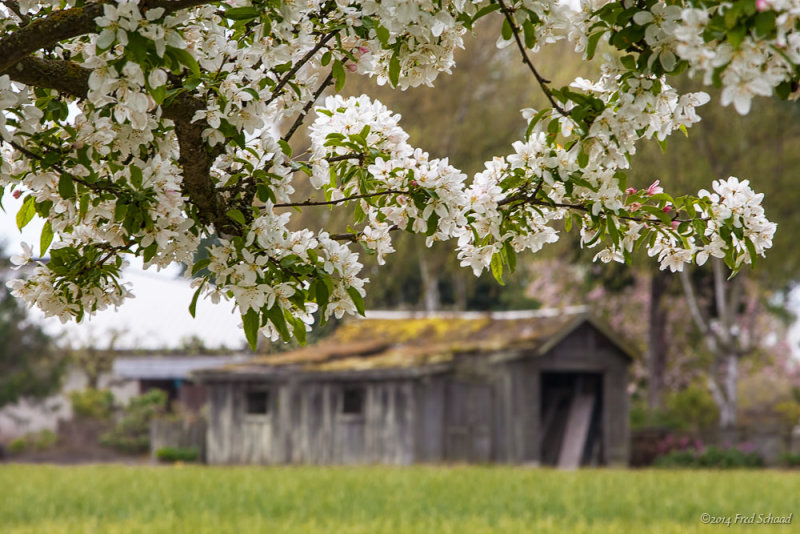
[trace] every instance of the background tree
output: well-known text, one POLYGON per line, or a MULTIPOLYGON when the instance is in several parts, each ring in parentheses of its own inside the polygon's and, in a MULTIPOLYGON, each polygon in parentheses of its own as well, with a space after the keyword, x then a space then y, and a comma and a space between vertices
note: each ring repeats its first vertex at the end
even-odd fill
MULTIPOLYGON (((44 332, 39 325, 28 317, 25 306, 11 295, 3 283, 0 287, 0 407, 14 403, 23 398, 41 399, 59 390, 65 367, 66 359, 62 351, 56 349, 52 341, 44 332)), ((9 266, 7 258, 2 258, 0 262, 0 268, 4 274, 8 273, 9 266)))

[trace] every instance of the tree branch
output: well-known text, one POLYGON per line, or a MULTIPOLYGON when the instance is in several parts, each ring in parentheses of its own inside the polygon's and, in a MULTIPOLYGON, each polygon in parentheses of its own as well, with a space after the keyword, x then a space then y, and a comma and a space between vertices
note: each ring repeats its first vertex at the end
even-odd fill
MULTIPOLYGON (((340 241, 357 242, 363 234, 363 232, 358 232, 356 233, 349 233, 333 234, 329 236, 331 240, 340 241)), ((397 226, 392 225, 388 231, 392 232, 400 230, 397 226)))
POLYGON ((304 65, 332 38, 341 30, 337 29, 325 35, 311 50, 310 50, 299 60, 298 60, 282 79, 280 79, 275 87, 272 91, 272 95, 266 102, 267 105, 279 96, 280 91, 291 79, 299 70, 304 65))
POLYGON ((336 200, 326 201, 314 201, 308 200, 303 202, 274 204, 274 207, 298 207, 315 206, 334 205, 348 202, 349 201, 380 196, 395 194, 409 194, 409 191, 393 190, 387 190, 371 193, 355 195, 336 200))
MULTIPOLYGON (((0 38, 0 73, 4 73, 23 58, 40 49, 51 47, 61 41, 97 31, 96 18, 104 14, 103 2, 90 2, 80 7, 54 10, 46 15, 31 22, 13 33, 0 38)), ((140 7, 145 10, 160 7, 164 8, 167 14, 178 10, 208 3, 210 0, 145 0, 140 7)))
POLYGON ((308 101, 295 121, 286 134, 281 138, 285 141, 288 142, 301 125, 311 108, 324 91, 333 81, 333 73, 331 71, 326 78, 318 88, 311 100, 308 101))
MULTIPOLYGON (((219 195, 209 173, 212 163, 224 148, 220 145, 211 150, 202 138, 202 131, 209 126, 202 120, 192 123, 192 118, 197 111, 207 108, 204 100, 186 93, 180 93, 168 105, 161 107, 164 118, 173 120, 180 149, 179 164, 183 171, 182 189, 184 193, 198 210, 198 216, 202 221, 214 224, 219 232, 230 232, 235 230, 235 223, 227 217, 224 201, 219 195)), ((18 82, 43 88, 54 89, 78 98, 84 98, 88 91, 88 81, 91 70, 69 61, 28 57, 20 61, 9 72, 11 79, 18 82)))
POLYGON ((22 23, 22 27, 30 23, 30 17, 26 15, 21 12, 19 4, 17 0, 2 0, 1 4, 2 3, 20 19, 22 23))
POLYGON ((503 0, 498 0, 502 12, 510 26, 514 38, 521 55, 523 63, 527 65, 539 84, 542 90, 548 99, 552 107, 565 117, 569 115, 554 99, 548 85, 550 82, 540 75, 530 59, 520 36, 519 28, 513 18, 513 11, 507 7, 503 0))

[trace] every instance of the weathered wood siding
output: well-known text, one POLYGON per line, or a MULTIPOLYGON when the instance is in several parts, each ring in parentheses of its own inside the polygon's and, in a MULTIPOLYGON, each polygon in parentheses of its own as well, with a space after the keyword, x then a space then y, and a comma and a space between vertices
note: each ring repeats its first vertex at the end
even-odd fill
POLYGON ((209 384, 208 462, 214 464, 284 464, 288 463, 347 464, 381 463, 386 464, 408 464, 415 461, 416 391, 413 381, 344 382, 215 382, 209 384), (246 394, 254 390, 269 391, 270 406, 267 415, 246 414, 246 394), (362 413, 343 413, 343 390, 354 387, 363 388, 365 396, 362 413))
POLYGON ((458 355, 454 368, 446 373, 425 375, 414 378, 328 379, 282 378, 272 382, 209 382, 208 462, 213 463, 409 464, 415 462, 467 461, 472 462, 541 463, 542 372, 596 373, 602 376, 602 463, 623 464, 628 461, 629 447, 627 376, 628 358, 595 327, 585 322, 544 354, 526 353, 458 355), (270 413, 258 416, 246 414, 246 392, 255 388, 269 389, 270 413), (363 412, 344 413, 344 389, 354 387, 364 388, 363 412))

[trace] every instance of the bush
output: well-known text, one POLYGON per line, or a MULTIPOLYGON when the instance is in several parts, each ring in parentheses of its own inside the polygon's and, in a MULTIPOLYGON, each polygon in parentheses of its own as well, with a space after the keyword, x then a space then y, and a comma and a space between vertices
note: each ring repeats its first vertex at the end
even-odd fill
POLYGON ((25 451, 28 447, 28 443, 26 437, 20 437, 11 441, 8 446, 8 451, 11 453, 20 453, 25 451))
POLYGON ((88 419, 107 420, 112 416, 114 399, 113 395, 110 390, 100 389, 88 388, 81 391, 72 391, 69 396, 74 416, 79 419, 88 419))
POLYGON ((714 446, 709 446, 701 450, 690 449, 680 450, 673 450, 655 459, 654 465, 663 468, 709 468, 724 469, 757 468, 764 466, 763 458, 753 449, 751 444, 745 443, 735 447, 722 448, 714 446))
POLYGON ((160 390, 151 390, 141 396, 133 398, 125 409, 121 418, 110 431, 101 436, 100 441, 102 445, 113 448, 125 453, 134 454, 144 453, 148 451, 150 446, 149 428, 151 419, 165 411, 167 403, 167 394, 160 390))
POLYGON ((48 429, 44 429, 38 433, 31 436, 31 439, 33 447, 38 450, 45 450, 54 446, 57 442, 58 438, 56 433, 52 430, 48 429))
POLYGON ((156 456, 159 461, 166 462, 194 462, 198 459, 199 453, 198 449, 195 447, 188 448, 178 447, 161 447, 156 452, 156 456))
POLYGON ((692 385, 680 391, 668 393, 665 399, 665 407, 661 410, 650 410, 642 399, 634 402, 630 411, 630 426, 632 430, 636 430, 648 428, 660 428, 681 431, 697 430, 713 426, 719 418, 719 411, 708 390, 700 385, 692 385))
POLYGON ((11 453, 21 453, 27 450, 35 449, 38 450, 45 450, 51 448, 56 445, 58 438, 57 434, 53 430, 46 429, 33 433, 29 433, 13 440, 9 443, 8 450, 11 453))
POLYGON ((783 453, 780 457, 781 464, 787 467, 800 467, 800 453, 783 453))

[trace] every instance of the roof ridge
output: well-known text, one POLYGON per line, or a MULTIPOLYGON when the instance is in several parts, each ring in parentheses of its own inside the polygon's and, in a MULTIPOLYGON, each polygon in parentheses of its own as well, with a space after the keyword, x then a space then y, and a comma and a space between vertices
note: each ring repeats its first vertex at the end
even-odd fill
POLYGON ((432 312, 420 311, 388 310, 367 310, 364 319, 396 320, 413 319, 481 319, 504 320, 514 320, 534 318, 545 318, 569 315, 589 314, 589 307, 585 305, 576 305, 559 308, 547 308, 530 310, 489 311, 485 312, 471 311, 436 311, 432 312))

